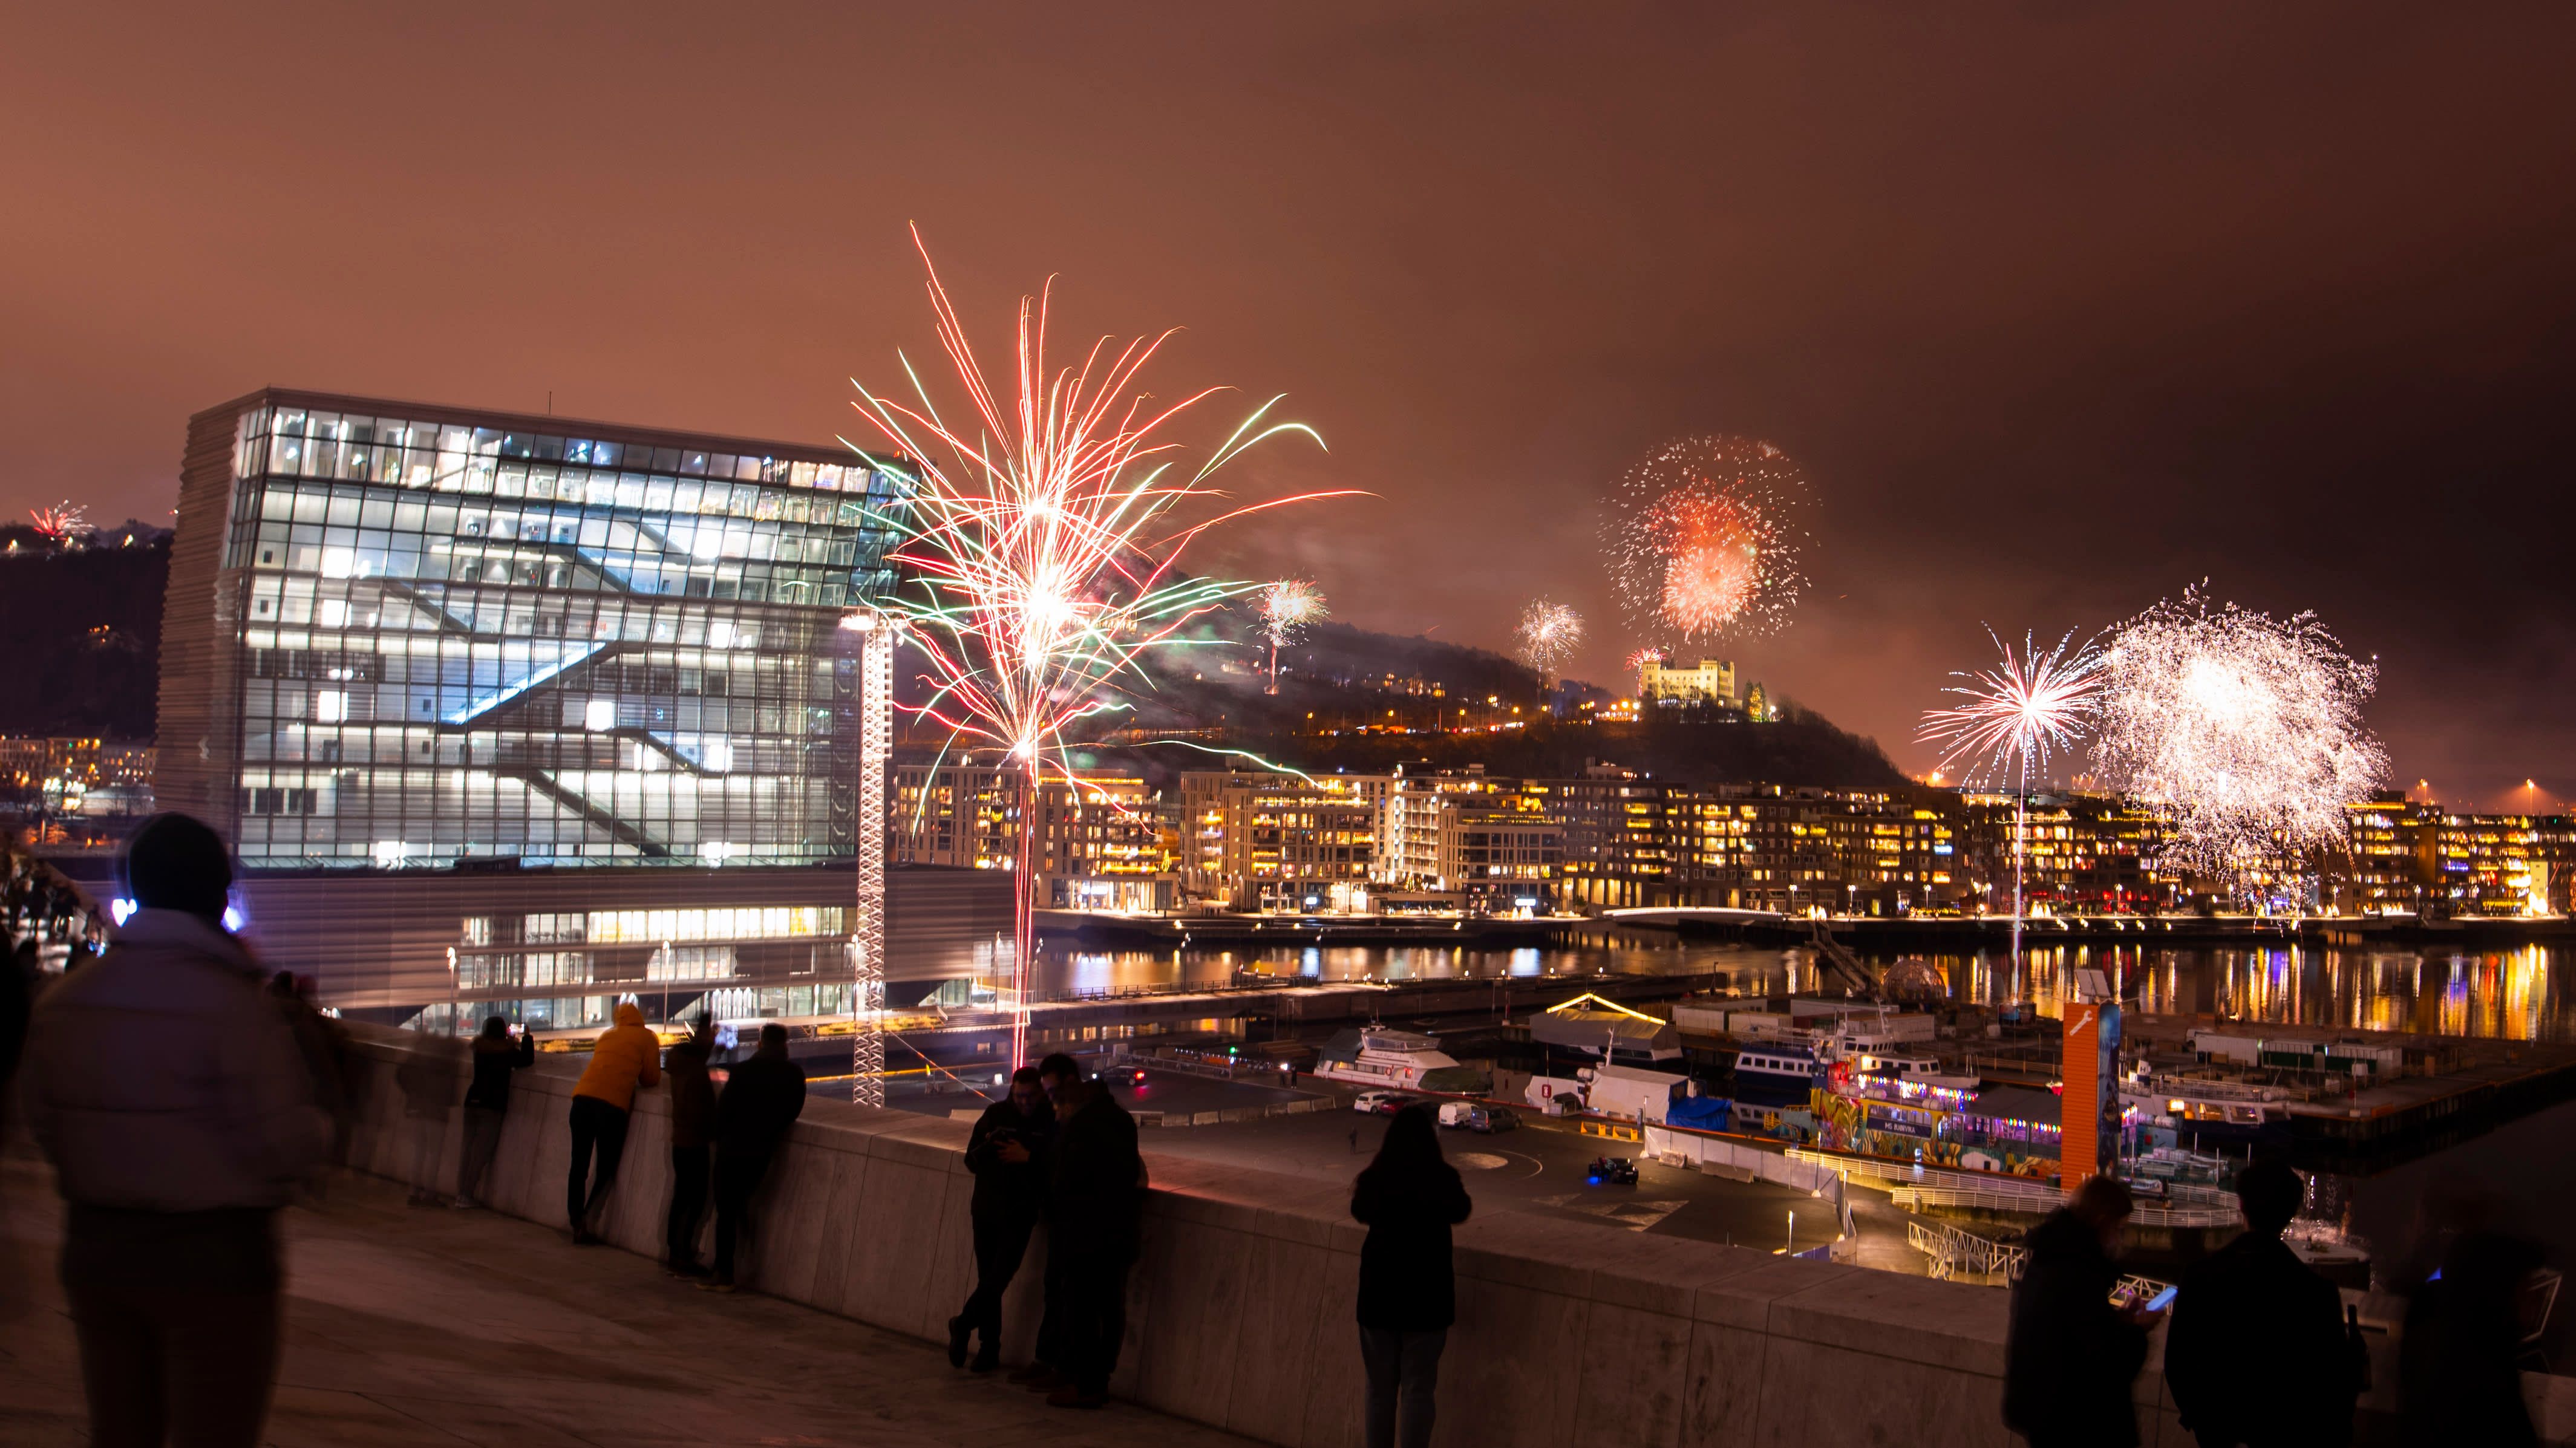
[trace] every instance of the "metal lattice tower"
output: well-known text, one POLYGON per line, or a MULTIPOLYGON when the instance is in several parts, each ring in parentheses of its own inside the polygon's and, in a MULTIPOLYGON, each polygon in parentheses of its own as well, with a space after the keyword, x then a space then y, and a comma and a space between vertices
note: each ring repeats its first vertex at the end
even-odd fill
POLYGON ((886 789, 892 742, 892 673, 898 623, 892 619, 865 612, 848 615, 843 625, 862 633, 859 712, 859 777, 854 818, 857 876, 853 938, 853 1102, 876 1107, 884 1106, 884 1010, 886 983, 886 789))

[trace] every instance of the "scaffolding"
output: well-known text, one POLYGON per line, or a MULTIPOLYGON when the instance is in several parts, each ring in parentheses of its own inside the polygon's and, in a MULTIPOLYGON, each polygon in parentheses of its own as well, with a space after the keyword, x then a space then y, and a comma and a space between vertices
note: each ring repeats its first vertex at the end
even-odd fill
POLYGON ((853 612, 842 623, 862 635, 859 699, 859 773, 854 823, 857 876, 853 938, 853 1028, 852 1101, 875 1108, 884 1106, 884 1007, 886 984, 886 791, 892 741, 892 658, 900 625, 895 619, 870 612, 853 612))

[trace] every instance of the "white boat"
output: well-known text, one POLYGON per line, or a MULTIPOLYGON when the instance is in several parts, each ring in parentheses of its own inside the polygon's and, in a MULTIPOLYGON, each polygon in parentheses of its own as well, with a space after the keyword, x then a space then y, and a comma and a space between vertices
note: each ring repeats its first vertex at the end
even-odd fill
POLYGON ((1322 1048, 1314 1075, 1371 1087, 1455 1093, 1482 1093, 1490 1082, 1485 1072, 1465 1067, 1439 1049, 1435 1040, 1425 1034, 1374 1028, 1341 1031, 1322 1048))

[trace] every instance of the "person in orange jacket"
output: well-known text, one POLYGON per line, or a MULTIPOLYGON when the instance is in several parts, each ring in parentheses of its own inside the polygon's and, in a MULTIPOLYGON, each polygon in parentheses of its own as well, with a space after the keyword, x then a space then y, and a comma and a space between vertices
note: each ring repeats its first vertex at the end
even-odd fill
POLYGON ((611 1190, 626 1140, 634 1094, 639 1087, 652 1087, 660 1081, 660 1040, 645 1024, 640 1007, 628 1001, 615 1007, 615 1026, 596 1039, 589 1064, 575 1086, 570 1111, 572 1151, 567 1186, 567 1206, 575 1245, 592 1245, 602 1240, 589 1228, 593 1212, 611 1190), (591 1179, 590 1164, 595 1146, 599 1168, 595 1181, 591 1179))

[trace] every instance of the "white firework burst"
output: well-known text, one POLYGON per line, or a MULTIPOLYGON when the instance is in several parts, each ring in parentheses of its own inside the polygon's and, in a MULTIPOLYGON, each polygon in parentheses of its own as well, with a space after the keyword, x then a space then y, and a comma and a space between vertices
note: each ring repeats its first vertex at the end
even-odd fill
POLYGON ((2162 601, 2119 629, 2103 653, 2105 690, 2096 768, 2114 786, 2165 806, 2173 816, 2176 858, 2207 869, 2242 871, 2261 861, 2341 840, 2347 805, 2364 797, 2388 775, 2388 758, 2361 721, 2361 706, 2376 688, 2377 665, 2350 658, 2312 613, 2281 620, 2231 603, 2217 606, 2196 586, 2179 601, 2162 601))
POLYGON ((1559 666, 1582 641, 1585 631, 1584 619, 1574 608, 1542 598, 1531 602, 1524 611, 1517 629, 1519 656, 1546 680, 1553 681, 1559 666))

